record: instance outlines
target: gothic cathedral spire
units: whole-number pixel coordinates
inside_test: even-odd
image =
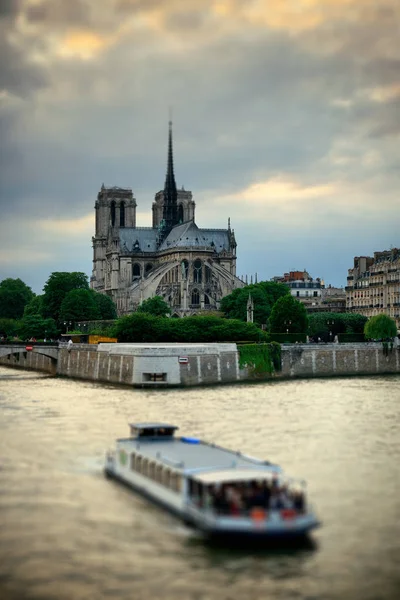
[[[166,178],[164,188],[164,194],[163,215],[165,231],[165,235],[168,235],[169,231],[178,223],[177,189],[174,175],[173,156],[172,131],[172,121],[169,121],[168,157]]]

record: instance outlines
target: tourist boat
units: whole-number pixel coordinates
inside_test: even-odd
[[[213,538],[224,537],[292,540],[306,537],[310,531],[320,525],[317,518],[306,500],[305,483],[289,479],[278,465],[217,446],[195,438],[175,436],[176,426],[162,423],[132,423],[130,427],[130,437],[117,439],[115,450],[108,452],[106,457],[105,474],[121,482],[172,513],[207,536]]]

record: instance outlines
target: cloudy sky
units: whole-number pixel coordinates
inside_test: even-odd
[[[94,233],[94,203],[101,184],[132,187],[138,203],[138,226],[151,226],[151,206],[155,193],[164,186],[169,108],[173,111],[176,182],[193,192],[198,227],[226,227],[229,216],[238,242],[238,275],[256,273],[263,280],[292,269],[303,269],[333,285],[344,286],[354,256],[399,246],[400,134],[400,3],[393,0],[0,0],[0,128],[1,136],[0,173],[0,279],[19,277],[39,294],[52,271],[82,271],[91,276],[92,261],[91,237]]]

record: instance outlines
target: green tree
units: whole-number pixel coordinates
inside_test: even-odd
[[[23,315],[25,306],[27,305],[34,296],[34,294],[31,289],[20,279],[7,278],[0,282],[0,318],[17,319],[21,318]]]
[[[67,293],[62,301],[59,312],[59,318],[60,322],[67,321],[72,321],[95,320],[100,319],[100,315],[99,308],[92,290],[88,289],[73,289]]]
[[[148,314],[135,312],[134,314],[124,316],[117,320],[112,332],[115,337],[117,337],[119,342],[149,342],[158,341],[155,333],[158,318]]]
[[[7,338],[8,337],[13,337],[17,333],[18,325],[18,321],[12,319],[0,318],[0,337],[3,336]]]
[[[19,322],[18,329],[19,337],[24,340],[34,337],[37,339],[52,338],[57,337],[59,331],[56,322],[51,318],[44,319],[40,315],[34,314],[32,315],[26,316]]]
[[[243,321],[247,321],[247,304],[250,293],[253,300],[254,306],[254,322],[260,324],[267,324],[273,306],[278,299],[290,294],[289,288],[284,284],[265,281],[236,289],[230,294],[221,299],[221,308],[226,319],[238,319]]]
[[[331,331],[333,337],[336,335],[345,333],[348,334],[363,334],[365,323],[368,321],[366,316],[356,313],[344,313],[322,312],[320,313],[313,313],[309,315],[309,335],[315,337],[320,337],[323,339],[328,339]]]
[[[52,272],[44,287],[43,302],[43,316],[53,318],[57,321],[60,321],[60,311],[61,305],[66,295],[71,291],[75,289],[80,289],[89,290],[88,278],[87,275],[81,272]]]
[[[365,337],[368,339],[379,340],[384,340],[388,338],[393,338],[397,336],[397,329],[395,321],[386,314],[380,314],[370,318],[365,325],[364,330]]]
[[[41,295],[36,295],[25,307],[24,312],[24,316],[37,315],[43,316],[43,296]]]
[[[269,321],[269,328],[272,333],[284,333],[288,331],[291,333],[305,333],[308,329],[308,317],[307,312],[303,304],[295,299],[290,294],[277,300],[272,309]]]
[[[165,316],[170,314],[171,310],[168,304],[164,300],[161,296],[155,296],[143,301],[141,305],[138,307],[137,312],[145,313],[150,314],[154,316]]]
[[[174,319],[154,316],[146,313],[136,312],[130,315],[119,318],[112,330],[112,335],[118,338],[118,342],[194,342],[243,341],[267,341],[268,336],[253,323],[245,323],[239,320],[229,320],[218,317],[188,317]]]
[[[112,299],[108,295],[104,294],[91,290],[95,302],[97,307],[100,319],[105,320],[111,320],[117,318],[117,312],[116,307]]]

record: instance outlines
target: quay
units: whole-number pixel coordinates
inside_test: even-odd
[[[281,367],[272,374],[256,374],[250,366],[240,367],[239,350],[235,343],[186,344],[178,343],[163,344],[137,343],[126,343],[74,344],[70,350],[64,345],[14,344],[1,343],[0,348],[0,365],[10,367],[41,371],[60,376],[138,387],[158,387],[215,385],[228,383],[305,378],[394,374],[400,374],[400,351],[398,347],[385,353],[381,343],[331,344],[298,344],[281,346]]]

